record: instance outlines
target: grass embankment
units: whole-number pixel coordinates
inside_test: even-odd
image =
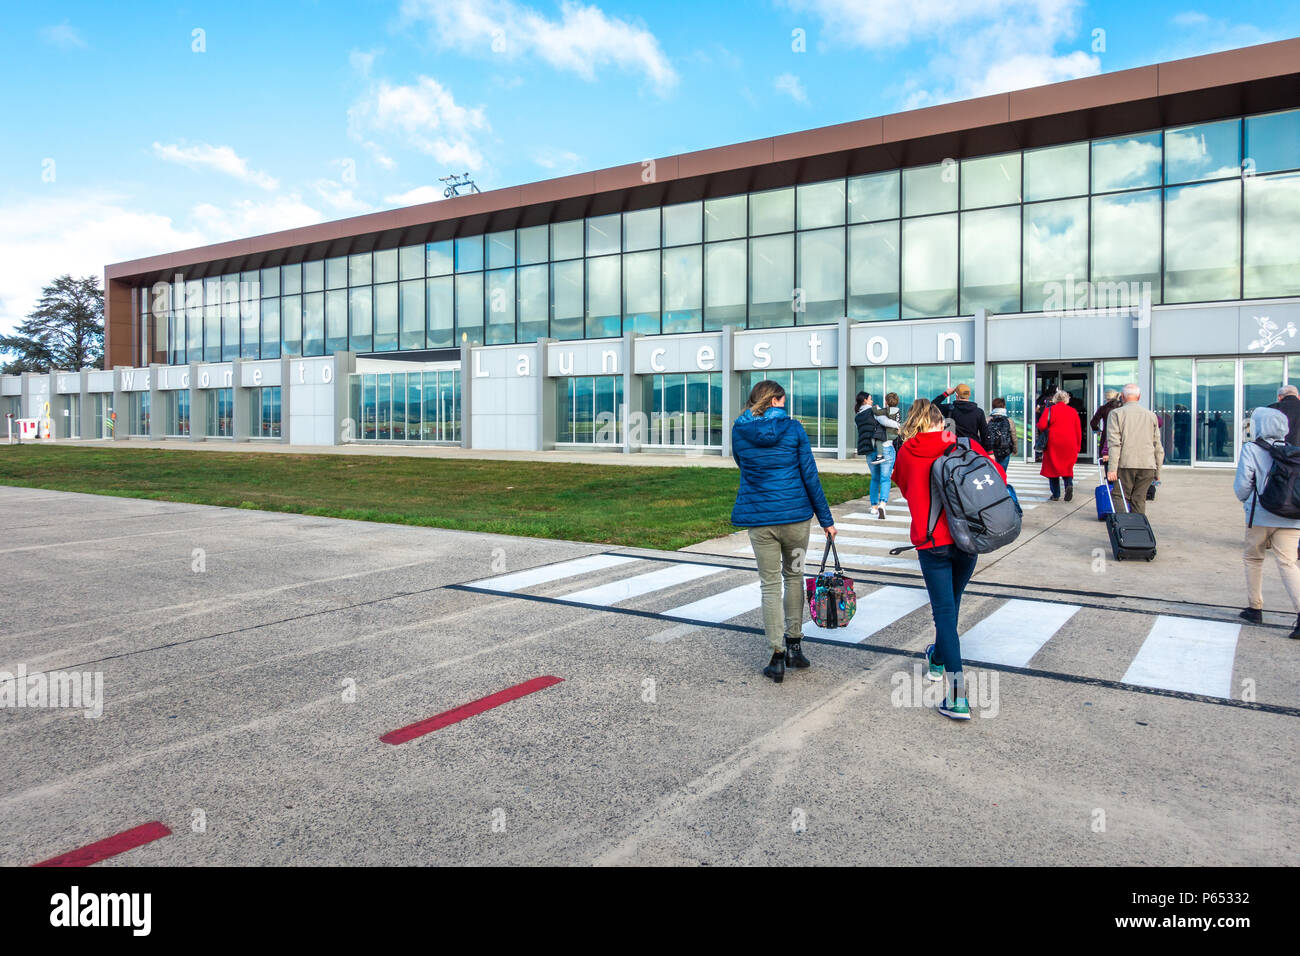
[[[474,531],[674,550],[731,532],[729,518],[739,477],[735,470],[709,467],[658,467],[547,462],[454,460],[433,458],[219,452],[25,444],[0,447],[0,484],[66,491],[234,507]],[[835,504],[867,493],[866,475],[822,475],[827,500]]]

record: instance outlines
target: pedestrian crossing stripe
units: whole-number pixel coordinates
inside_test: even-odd
[[[646,573],[601,584],[594,587],[566,594],[565,599],[570,602],[600,605],[614,604],[680,584],[689,583],[704,577],[731,570],[725,566],[698,564],[671,564]]]
[[[498,591],[514,591],[582,574],[605,570],[634,561],[633,557],[607,554],[598,554],[473,582],[469,586]]]
[[[959,637],[963,660],[1018,667],[1024,667],[1042,647],[1080,608],[1074,605],[1015,599],[1011,599]]]
[[[1240,625],[1228,622],[1190,619],[1161,615],[1157,619],[1142,646],[1123,677],[1123,682],[1148,687],[1187,691],[1207,696],[1232,697],[1232,674]]]
[[[848,644],[858,644],[916,610],[930,602],[925,589],[900,587],[889,585],[857,598],[857,610],[848,625],[843,628],[828,629],[819,627],[811,621],[806,621],[802,630],[803,635]]]

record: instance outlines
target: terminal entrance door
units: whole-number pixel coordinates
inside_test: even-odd
[[[1057,389],[1062,389],[1070,395],[1070,405],[1080,416],[1082,439],[1079,452],[1079,459],[1091,459],[1093,455],[1093,436],[1089,427],[1089,421],[1095,409],[1093,382],[1095,371],[1094,362],[1075,363],[1037,364],[1033,367],[1034,393],[1035,397],[1032,424],[1035,428],[1045,403],[1050,402]]]

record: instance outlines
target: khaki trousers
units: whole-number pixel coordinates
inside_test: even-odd
[[[1246,575],[1249,604],[1252,608],[1263,609],[1262,580],[1266,546],[1271,546],[1285,588],[1295,609],[1300,613],[1300,569],[1297,565],[1297,549],[1300,544],[1300,529],[1255,526],[1246,528],[1243,556]]]
[[[756,560],[760,582],[762,611],[765,634],[774,653],[784,651],[784,638],[801,639],[805,597],[804,564],[810,533],[810,521],[749,528],[749,537]],[[784,600],[781,594],[784,582]]]
[[[1155,478],[1156,473],[1154,469],[1139,469],[1119,468],[1116,473],[1128,502],[1130,513],[1145,513],[1147,492]]]

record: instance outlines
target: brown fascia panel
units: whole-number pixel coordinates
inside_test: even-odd
[[[1300,39],[1288,39],[1274,42],[1163,63],[1154,67],[1158,73],[1158,94],[1162,96],[1267,78],[1293,73],[1300,69]]]
[[[1010,120],[1018,121],[1099,108],[1125,102],[1146,100],[1157,96],[1157,67],[1150,66],[1093,76],[1015,92],[1008,94]]]

